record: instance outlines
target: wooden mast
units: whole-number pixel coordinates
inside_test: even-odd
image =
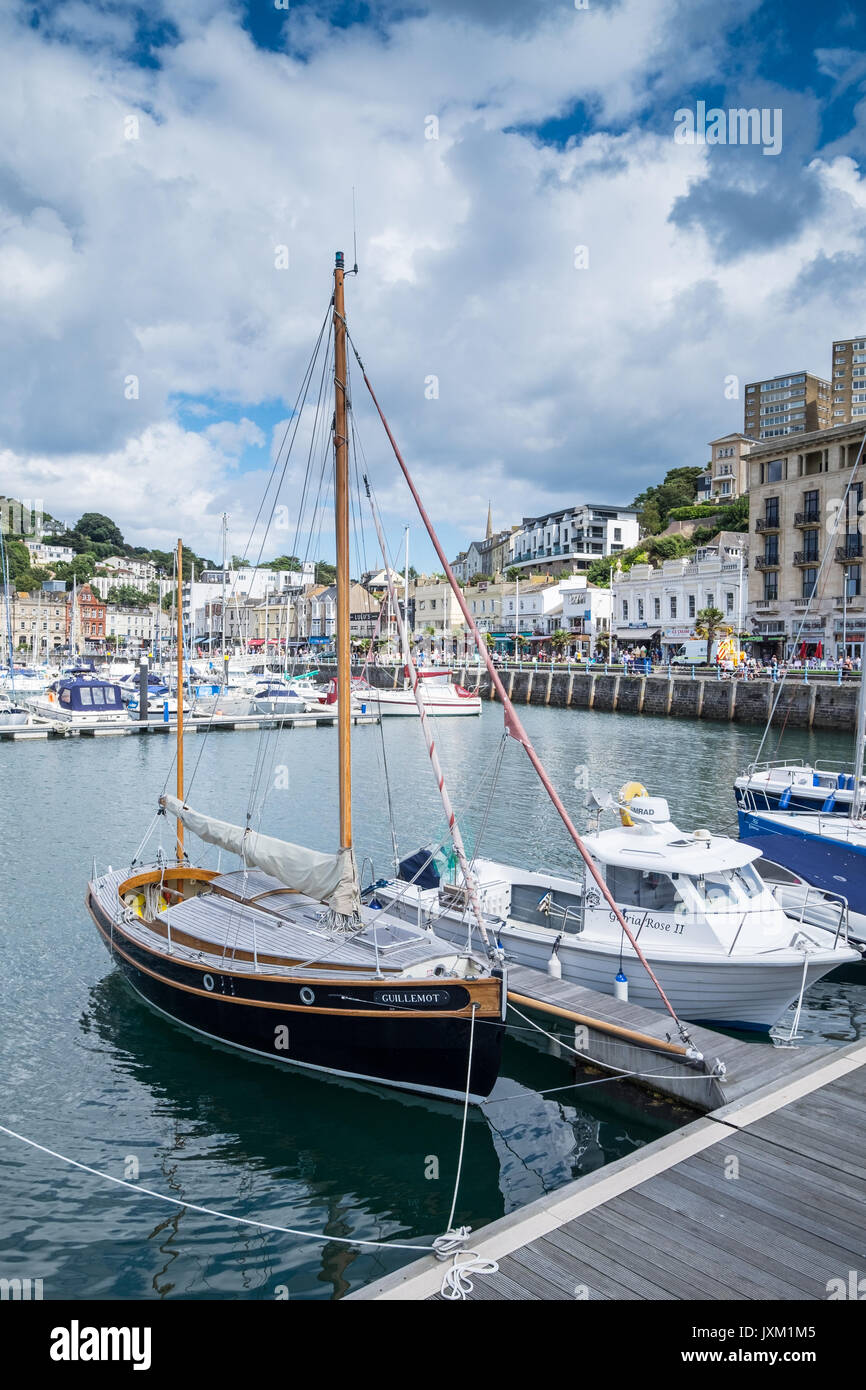
[[[176,592],[177,610],[177,700],[176,794],[179,802],[183,803],[184,791],[183,736],[183,646],[182,603],[182,541],[179,537],[177,544],[177,588]],[[178,817],[177,824],[177,860],[182,864],[184,856],[184,829],[182,821]]]
[[[351,799],[351,694],[349,568],[349,471],[348,467],[346,326],[344,302],[344,257],[342,252],[336,252],[334,277],[335,408],[334,427],[335,473],[335,511],[337,566],[337,590],[336,621],[340,836],[341,848],[350,848],[352,844]]]

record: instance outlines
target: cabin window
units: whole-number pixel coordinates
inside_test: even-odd
[[[92,691],[92,701],[94,706],[104,705],[104,698],[102,688],[94,688]]]
[[[674,883],[668,875],[650,871],[644,871],[616,865],[608,865],[606,871],[607,884],[618,905],[661,911],[672,911],[677,907],[679,900]]]
[[[86,707],[91,705],[91,692],[89,688],[85,687],[81,687],[79,691],[81,706]]]
[[[69,690],[64,690],[61,694],[60,698],[61,702],[67,705],[71,705],[71,698]]]
[[[703,899],[708,910],[717,911],[725,911],[734,908],[738,905],[738,897],[735,886],[731,878],[725,875],[719,873],[703,875],[699,878],[692,880],[697,892]]]
[[[511,890],[511,901],[510,916],[513,920],[533,925],[552,928],[557,931],[573,933],[582,929],[582,900],[580,896],[557,890],[548,890],[541,884],[513,884]]]

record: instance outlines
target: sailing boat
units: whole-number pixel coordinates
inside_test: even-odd
[[[487,953],[447,941],[373,903],[362,904],[353,845],[351,781],[351,704],[345,699],[338,703],[339,850],[328,855],[221,820],[188,805],[184,798],[183,705],[177,706],[177,795],[160,797],[160,811],[178,821],[174,862],[160,852],[152,864],[92,876],[86,903],[109,953],[136,993],[164,1015],[205,1037],[280,1063],[453,1099],[481,1100],[490,1093],[499,1071],[507,999],[501,951],[479,921]],[[349,526],[346,329],[343,254],[337,252],[333,301],[335,415],[333,432],[337,552],[337,658],[340,689],[350,689]],[[185,852],[184,831],[239,858],[241,867],[223,872],[193,865]],[[182,605],[178,604],[177,683],[183,685]],[[463,849],[453,817],[450,825],[455,851]],[[178,540],[177,575],[182,575],[182,544]]]

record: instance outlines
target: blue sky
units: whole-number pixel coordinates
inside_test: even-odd
[[[815,7],[804,0],[589,0],[589,4],[443,0],[435,5],[222,3],[218,0],[158,0],[154,5],[46,0],[9,7],[0,20],[0,352],[0,490],[43,498],[46,508],[71,520],[83,510],[106,510],[134,543],[167,546],[179,529],[197,550],[215,554],[222,511],[229,512],[233,550],[243,548],[327,301],[334,249],[352,250],[352,186],[356,187],[360,276],[347,287],[353,334],[450,553],[483,531],[489,499],[497,526],[586,497],[626,503],[671,467],[706,462],[708,440],[742,425],[742,403],[724,385],[801,367],[827,375],[832,339],[863,333],[866,8],[841,0]],[[781,110],[782,152],[767,157],[760,146],[676,144],[673,113],[699,105]],[[356,391],[357,423],[394,544],[412,510],[368,407]],[[302,474],[291,468],[283,501],[295,519]],[[432,567],[432,552],[414,525],[414,563]]]

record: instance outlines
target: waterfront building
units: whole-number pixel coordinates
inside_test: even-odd
[[[613,600],[611,590],[591,584],[577,577],[561,580],[559,587],[562,602],[560,627],[569,633],[579,652],[586,657],[593,656],[599,649],[599,639],[603,636],[609,639],[610,633]]]
[[[698,480],[696,501],[700,503],[709,502],[731,503],[748,490],[748,457],[753,441],[742,434],[732,433],[710,442],[711,456],[704,473]]]
[[[150,650],[154,644],[158,609],[156,604],[143,608],[138,608],[109,604],[106,608],[106,640],[117,652]]]
[[[795,654],[862,657],[864,641],[864,598],[862,578],[864,512],[864,462],[859,463],[853,486],[846,496],[846,489],[862,443],[863,423],[851,423],[801,436],[780,446],[775,440],[754,447],[749,458],[750,527],[754,557],[749,586],[749,609],[752,631],[762,639],[762,653],[781,657]],[[828,542],[832,546],[827,562],[823,562]]]
[[[639,539],[639,524],[636,509],[608,504],[585,503],[532,517],[525,517],[512,537],[512,553],[508,564],[524,572],[560,575],[586,570],[594,560],[615,555],[637,543]]]
[[[832,424],[831,387],[827,380],[805,371],[801,371],[747,384],[745,388],[744,435],[753,440],[768,440],[828,428]]]
[[[834,341],[833,346],[832,375],[832,426],[853,422],[866,416],[866,335],[859,338]]]
[[[10,620],[12,628],[13,645],[19,653],[27,653],[31,662],[41,660],[61,652],[66,642],[67,620],[67,596],[64,585],[59,591],[42,589],[31,593],[11,593]]]
[[[449,583],[444,579],[422,576],[410,586],[410,610],[413,617],[414,637],[427,648],[437,648],[450,656],[455,650],[455,644],[463,640],[465,632],[465,625],[461,609]]]
[[[74,595],[71,591],[66,594],[66,609],[65,642],[86,654],[94,654],[103,652],[106,633],[106,604],[88,583],[78,587]]]
[[[694,635],[697,615],[704,608],[715,607],[724,614],[725,623],[735,631],[744,628],[747,607],[748,537],[745,533],[722,532],[709,543],[696,549],[694,555],[666,561],[657,566],[650,563],[633,565],[629,571],[614,571],[612,578],[612,629],[619,647],[643,646],[660,648],[664,658]]]

